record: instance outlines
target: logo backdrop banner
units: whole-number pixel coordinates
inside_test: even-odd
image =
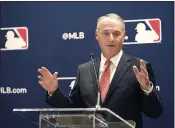
[[[37,122],[39,118],[34,115],[25,115],[29,118],[33,118],[33,123],[13,112],[13,108],[51,108],[45,101],[45,97],[46,91],[38,84],[37,75],[38,77],[37,69],[44,65],[53,73],[58,71],[60,88],[68,95],[70,90],[73,86],[74,81],[76,74],[78,65],[90,60],[89,53],[94,53],[94,57],[100,56],[100,50],[97,42],[95,39],[96,22],[98,17],[111,12],[119,14],[124,20],[126,24],[126,35],[124,43],[123,51],[129,54],[149,61],[152,65],[157,83],[156,87],[159,91],[164,103],[164,111],[161,117],[155,120],[147,117],[144,114],[143,118],[144,128],[173,128],[174,112],[174,100],[173,96],[174,90],[174,54],[174,13],[174,3],[172,2],[2,2],[0,8],[1,12],[0,25],[0,92],[0,128],[38,128],[35,122]]]

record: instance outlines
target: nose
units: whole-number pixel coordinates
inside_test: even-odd
[[[112,35],[111,33],[109,38],[111,42],[112,40],[113,42],[114,38],[113,33]]]

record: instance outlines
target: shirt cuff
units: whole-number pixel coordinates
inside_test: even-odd
[[[147,96],[148,95],[152,92],[153,88],[153,84],[150,80],[150,83],[151,87],[148,91],[144,89],[141,87],[141,88],[144,92]]]

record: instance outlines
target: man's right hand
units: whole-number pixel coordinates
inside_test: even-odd
[[[38,69],[38,72],[41,74],[38,76],[39,82],[39,84],[47,91],[52,94],[55,92],[58,87],[58,83],[57,74],[59,73],[55,72],[54,73],[53,75],[52,75],[49,70],[45,67],[40,68],[42,69]]]

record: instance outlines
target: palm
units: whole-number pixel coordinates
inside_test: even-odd
[[[42,84],[44,88],[44,89],[49,90],[50,89],[50,85],[53,85],[55,83],[52,78],[53,78],[53,75],[50,73],[48,74],[43,77]]]
[[[52,75],[48,69],[44,67],[40,68],[42,69],[38,69],[38,72],[43,76],[38,76],[39,80],[40,78],[39,84],[46,90],[50,92],[56,91],[55,90],[58,86],[57,73],[55,73]]]
[[[148,85],[149,84],[149,80],[147,75],[146,75],[141,71],[136,77],[138,81],[141,85]]]
[[[140,72],[135,65],[133,68],[133,69],[135,73],[137,81],[139,82],[142,87],[142,88],[147,89],[150,87],[149,84],[149,78],[147,70],[145,65],[142,59],[140,62]]]

